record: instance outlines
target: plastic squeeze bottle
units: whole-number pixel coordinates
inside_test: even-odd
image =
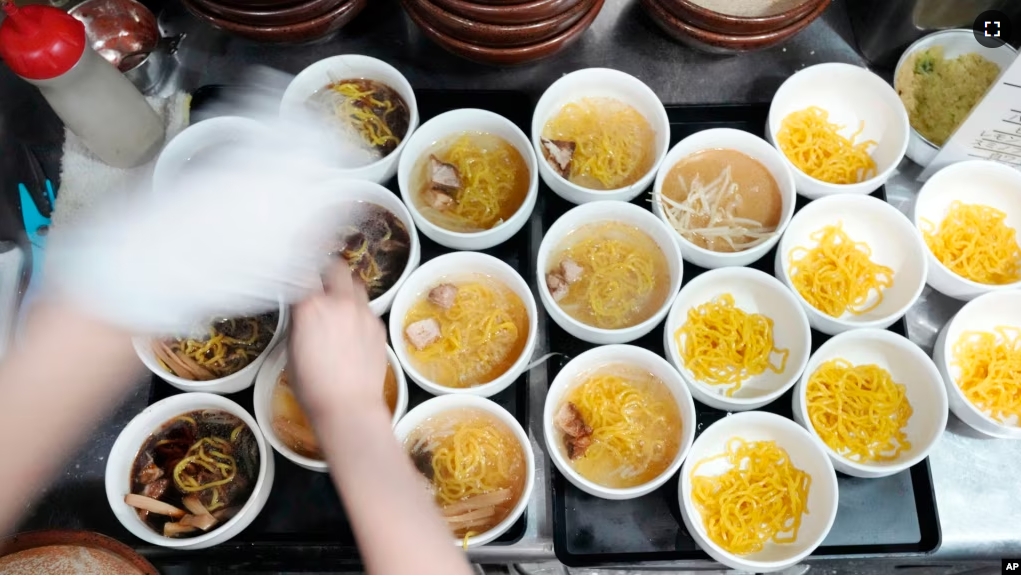
[[[83,24],[63,11],[49,6],[31,5],[17,8],[11,0],[0,0],[7,18],[0,24],[0,56],[16,74],[37,87],[67,128],[77,135],[100,160],[114,167],[127,168],[141,165],[155,156],[161,148],[165,135],[163,122],[132,83],[89,46]]]

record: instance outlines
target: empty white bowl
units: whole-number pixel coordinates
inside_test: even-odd
[[[396,68],[378,59],[361,55],[346,54],[326,58],[310,65],[297,75],[286,88],[281,101],[280,112],[282,117],[292,119],[307,117],[307,102],[314,94],[333,82],[353,78],[373,80],[387,85],[399,94],[409,108],[409,126],[395,150],[385,157],[366,165],[354,168],[338,168],[346,177],[384,183],[394,176],[397,170],[398,161],[407,142],[418,126],[419,116],[415,94],[409,82]]]
[[[668,359],[679,371],[695,399],[714,408],[729,411],[753,410],[766,405],[780,397],[795,384],[807,364],[811,349],[811,332],[807,316],[801,305],[788,288],[774,277],[755,269],[738,267],[730,267],[705,272],[687,283],[679,293],[665,323],[664,344]],[[770,370],[745,380],[733,396],[727,396],[724,391],[730,386],[714,386],[698,381],[686,366],[674,338],[676,331],[687,322],[688,312],[726,293],[733,295],[735,306],[746,312],[763,314],[774,320],[773,335],[775,347],[789,351],[784,372],[778,374]],[[779,358],[774,354],[771,359],[775,363]]]
[[[972,160],[952,164],[938,171],[923,185],[916,198],[913,217],[914,225],[922,231],[925,219],[932,225],[931,232],[938,230],[952,203],[958,201],[967,204],[980,204],[989,206],[1005,212],[1007,216],[1005,224],[1018,232],[1017,237],[1021,242],[1021,171],[993,161]],[[939,261],[923,242],[928,267],[927,282],[934,289],[948,296],[961,300],[969,300],[987,292],[1021,288],[1021,281],[1000,285],[982,284],[965,278],[953,272]]]
[[[535,482],[535,455],[527,434],[517,420],[505,409],[491,400],[469,395],[448,395],[430,399],[412,409],[398,423],[395,429],[395,434],[399,442],[403,444],[420,425],[447,412],[465,409],[475,409],[487,412],[509,427],[519,441],[524,454],[526,466],[525,485],[520,497],[512,510],[505,519],[489,530],[469,537],[466,544],[469,548],[484,545],[494,540],[510,529],[523,513],[529,501]],[[453,543],[460,548],[465,543],[463,538],[452,538]]]
[[[677,472],[691,447],[697,426],[695,407],[691,395],[675,369],[658,355],[643,348],[629,345],[610,345],[593,348],[575,357],[562,368],[550,386],[544,405],[543,422],[545,441],[550,456],[557,469],[573,484],[581,490],[596,497],[614,500],[632,499],[649,494],[664,484]],[[570,463],[562,438],[554,423],[554,418],[564,399],[574,388],[583,382],[579,378],[601,367],[614,364],[632,366],[653,374],[670,390],[677,404],[681,420],[681,437],[677,453],[669,467],[649,482],[629,488],[612,488],[600,485],[579,474]]]
[[[667,153],[670,139],[670,124],[663,104],[652,89],[635,77],[621,71],[605,68],[587,68],[562,76],[546,90],[535,107],[531,128],[531,138],[542,179],[555,193],[572,203],[579,204],[601,200],[618,200],[629,201],[648,188]],[[612,190],[597,190],[583,187],[573,183],[556,173],[545,159],[540,140],[545,125],[567,104],[578,101],[584,98],[612,98],[630,105],[645,117],[656,134],[655,161],[646,174],[632,185]]]
[[[812,553],[823,541],[833,525],[838,505],[838,490],[836,474],[819,440],[792,421],[774,414],[754,411],[730,415],[710,425],[696,439],[682,468],[679,486],[679,497],[684,525],[699,547],[719,562],[734,569],[754,573],[779,571],[794,565]],[[725,454],[727,441],[736,436],[747,441],[773,441],[788,453],[794,466],[811,476],[807,507],[796,541],[789,544],[776,544],[768,541],[761,551],[746,555],[736,555],[726,551],[709,539],[700,513],[692,501],[691,473],[693,469],[701,460]],[[714,475],[726,472],[723,464],[702,466],[700,474]]]
[[[904,154],[908,143],[910,127],[908,117],[900,98],[891,86],[879,76],[862,67],[841,63],[824,63],[805,68],[791,76],[780,86],[772,101],[767,124],[767,136],[774,145],[783,119],[791,113],[816,106],[829,112],[829,120],[843,126],[841,134],[848,137],[858,130],[861,121],[865,122],[864,129],[855,142],[874,140],[878,144],[869,151],[876,165],[876,176],[855,184],[833,184],[810,177],[783,156],[791,168],[799,194],[813,199],[835,194],[868,194],[879,188],[891,177]]]
[[[273,454],[265,440],[255,419],[237,403],[215,394],[188,393],[174,395],[148,406],[128,423],[118,436],[110,452],[105,471],[105,489],[110,507],[120,523],[136,537],[155,545],[183,550],[197,550],[211,547],[229,540],[247,528],[259,514],[269,498],[275,475],[275,463]],[[259,467],[252,493],[242,507],[232,518],[211,530],[190,538],[170,538],[158,533],[139,518],[136,509],[124,502],[125,495],[130,494],[134,460],[149,437],[171,419],[188,412],[205,409],[221,410],[240,418],[253,433],[259,448]]]
[[[984,294],[967,303],[941,330],[933,349],[933,359],[942,377],[948,397],[950,410],[962,421],[980,433],[993,437],[1021,439],[1021,422],[1006,423],[993,418],[966,398],[956,382],[961,370],[955,366],[954,348],[964,332],[979,331],[995,333],[995,329],[1003,326],[1021,328],[1021,291],[1011,290]],[[1021,380],[1015,384],[1021,386]]]
[[[193,162],[199,162],[204,152],[210,149],[217,149],[251,137],[266,130],[263,124],[253,119],[236,116],[221,116],[204,120],[189,126],[179,133],[164,147],[155,164],[153,175],[153,190],[158,194],[171,192],[179,179]]]
[[[389,317],[389,330],[391,343],[400,363],[412,381],[431,394],[467,394],[488,397],[501,392],[517,380],[529,364],[536,345],[538,326],[537,309],[532,291],[522,277],[509,265],[493,256],[476,252],[453,252],[435,258],[423,264],[409,277],[396,296]],[[529,327],[525,346],[520,356],[508,370],[490,382],[467,388],[453,388],[431,381],[417,370],[410,356],[404,332],[405,318],[410,308],[421,298],[425,298],[431,289],[442,283],[459,281],[473,278],[479,275],[483,275],[501,283],[520,297],[528,313]]]
[[[1003,72],[1012,64],[1018,53],[1010,44],[1005,43],[996,48],[987,48],[976,42],[974,30],[969,29],[947,29],[928,34],[916,41],[904,51],[895,68],[894,87],[900,92],[901,73],[904,64],[914,53],[941,45],[944,50],[944,58],[953,59],[966,54],[978,54],[999,66]],[[906,156],[916,163],[924,167],[930,163],[941,149],[911,127]]]
[[[550,317],[562,328],[574,337],[595,344],[620,344],[632,341],[649,333],[667,314],[675,296],[680,288],[683,276],[683,260],[672,230],[649,211],[630,203],[619,201],[600,201],[577,206],[561,216],[547,231],[540,244],[537,259],[538,292],[543,305]],[[663,252],[669,265],[670,283],[669,295],[659,310],[648,319],[632,327],[617,329],[607,329],[590,326],[575,319],[562,310],[551,294],[545,280],[549,267],[549,260],[567,235],[585,225],[600,222],[617,222],[638,227],[655,241]]]
[[[369,181],[342,178],[323,183],[323,186],[336,189],[339,198],[376,204],[392,212],[405,226],[409,234],[410,244],[408,261],[402,273],[390,289],[369,302],[369,307],[378,317],[388,312],[400,287],[419,264],[421,259],[421,247],[414,219],[406,206],[394,193],[380,185]]]
[[[398,167],[398,180],[401,196],[422,233],[439,244],[457,250],[481,250],[493,247],[506,241],[519,231],[530,218],[538,195],[538,182],[537,161],[527,136],[511,121],[492,112],[476,109],[458,109],[437,116],[424,123],[409,139]],[[520,208],[507,220],[487,230],[469,233],[453,231],[438,225],[427,219],[416,206],[415,199],[418,182],[414,181],[414,172],[420,160],[431,152],[437,144],[464,132],[484,132],[500,137],[515,147],[521,154],[529,171],[529,190]]]
[[[249,364],[240,370],[222,378],[204,381],[189,380],[175,375],[167,370],[161,365],[152,349],[152,337],[133,337],[132,342],[136,353],[146,367],[157,376],[176,388],[186,392],[207,392],[221,394],[229,394],[241,391],[252,385],[261,366],[278,341],[283,338],[289,322],[289,307],[281,303],[279,309],[277,325],[272,338],[265,349]]]
[[[329,469],[326,461],[300,455],[281,440],[273,428],[273,420],[272,397],[278,381],[288,362],[288,340],[282,339],[272,350],[258,373],[253,391],[253,403],[254,413],[266,439],[276,451],[302,468],[318,472],[325,472]],[[387,345],[387,356],[389,365],[393,368],[397,382],[397,398],[392,420],[394,427],[406,411],[408,403],[408,390],[404,373],[394,352]]]
[[[792,404],[795,419],[814,435],[818,436],[809,418],[806,403],[806,393],[808,381],[821,364],[829,360],[842,359],[854,365],[875,364],[889,372],[895,382],[903,385],[913,412],[904,431],[912,447],[890,462],[863,463],[844,457],[824,443],[824,448],[838,471],[861,478],[876,478],[896,474],[922,461],[936,444],[946,427],[948,408],[947,394],[935,364],[918,346],[906,338],[887,330],[862,329],[843,333],[832,338],[820,346],[812,356],[795,391]]]
[[[680,247],[684,259],[693,264],[706,268],[717,268],[727,266],[746,266],[758,260],[778,243],[783,232],[793,216],[796,200],[796,191],[793,176],[787,162],[781,153],[764,140],[748,132],[726,128],[715,128],[698,132],[682,140],[671,149],[658,171],[654,187],[653,211],[674,233],[674,237]],[[665,180],[671,169],[681,160],[697,152],[714,149],[728,149],[740,152],[758,161],[771,173],[779,188],[784,203],[780,220],[773,235],[756,246],[734,253],[717,252],[700,247],[686,239],[671,226],[664,212],[661,196]]]
[[[924,246],[920,235],[905,215],[889,204],[870,196],[838,195],[813,201],[796,213],[779,244],[775,259],[775,273],[792,291],[805,310],[812,327],[830,335],[857,328],[887,328],[903,316],[919,297],[924,287],[927,267]],[[844,232],[854,241],[867,243],[872,250],[871,261],[889,267],[894,271],[893,286],[883,291],[883,300],[877,308],[860,315],[855,315],[845,311],[838,319],[814,308],[794,287],[790,278],[789,261],[790,251],[798,247],[813,248],[818,244],[809,237],[823,227],[842,223]]]

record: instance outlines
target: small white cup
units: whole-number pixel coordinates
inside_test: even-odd
[[[659,170],[654,185],[653,212],[670,227],[685,259],[690,263],[706,268],[716,268],[728,266],[746,266],[758,260],[777,244],[794,214],[796,199],[796,192],[792,173],[782,154],[763,139],[745,131],[726,128],[715,128],[698,132],[682,140],[671,149]],[[661,197],[665,180],[671,169],[684,158],[701,151],[713,149],[730,149],[744,154],[763,164],[776,181],[781,194],[783,205],[780,219],[772,236],[757,245],[742,251],[730,253],[712,251],[701,247],[686,239],[672,227],[666,217]]]
[[[794,296],[779,280],[761,271],[749,268],[731,267],[705,272],[687,283],[679,293],[665,323],[664,344],[668,359],[677,368],[694,397],[701,402],[719,410],[734,411],[754,410],[770,403],[780,397],[796,383],[808,362],[811,349],[811,332],[808,319],[802,307]],[[768,369],[762,374],[748,378],[734,396],[725,396],[725,390],[730,386],[712,386],[698,381],[686,366],[673,335],[687,320],[688,311],[724,294],[729,292],[734,298],[736,306],[746,312],[765,314],[774,321],[773,339],[777,348],[789,350],[784,372],[777,374]]]
[[[538,291],[543,305],[550,317],[562,328],[574,337],[596,344],[621,344],[635,340],[649,333],[665,318],[676,295],[681,286],[683,275],[683,262],[680,250],[673,237],[673,231],[647,210],[626,202],[616,201],[600,201],[577,206],[561,216],[547,231],[539,247],[537,262]],[[618,329],[607,329],[590,326],[575,319],[562,310],[553,298],[545,281],[551,255],[560,245],[566,236],[584,225],[608,221],[617,222],[638,227],[652,238],[663,252],[669,267],[670,287],[667,298],[659,310],[648,319],[634,326]]]
[[[831,336],[856,328],[887,328],[903,316],[920,296],[925,284],[926,268],[925,249],[920,235],[905,215],[889,204],[871,196],[837,195],[813,201],[795,214],[779,244],[775,259],[775,275],[787,285],[804,308],[812,327]],[[871,261],[893,269],[893,286],[883,290],[883,300],[877,308],[860,315],[855,315],[845,311],[840,317],[833,317],[815,308],[794,288],[790,275],[789,253],[796,247],[813,248],[818,244],[810,235],[826,226],[842,223],[844,232],[854,241],[867,243],[872,252]]]
[[[407,131],[394,151],[386,156],[367,165],[355,168],[341,168],[337,169],[347,178],[367,180],[382,184],[391,179],[397,171],[398,162],[407,142],[419,125],[419,116],[415,94],[409,82],[396,68],[378,59],[361,55],[348,54],[329,57],[311,64],[296,76],[287,87],[281,100],[280,113],[283,118],[303,118],[307,113],[307,102],[317,92],[334,82],[348,78],[355,78],[373,80],[387,85],[399,94],[409,108],[409,123]]]
[[[792,113],[815,105],[829,112],[829,121],[843,126],[842,135],[849,136],[858,130],[861,120],[865,122],[864,129],[855,142],[874,140],[877,144],[869,153],[876,165],[876,175],[866,180],[852,184],[833,184],[809,176],[783,156],[792,171],[798,192],[811,199],[837,194],[870,194],[884,184],[893,174],[904,155],[908,144],[910,127],[907,113],[898,95],[886,81],[864,67],[841,63],[822,63],[802,69],[783,82],[772,100],[767,123],[767,137],[775,146],[783,119]]]
[[[202,393],[187,393],[172,396],[148,406],[128,423],[118,436],[109,455],[105,472],[105,489],[110,507],[120,523],[135,536],[149,543],[164,547],[185,550],[199,550],[220,544],[236,536],[249,526],[259,514],[268,500],[275,476],[275,463],[273,455],[255,419],[236,403],[219,395]],[[194,537],[170,538],[156,532],[140,519],[135,508],[124,502],[125,496],[131,492],[132,471],[135,459],[148,438],[164,424],[177,416],[193,411],[205,409],[221,410],[240,418],[254,435],[259,448],[259,467],[252,493],[242,507],[232,518],[211,530]]]
[[[677,472],[688,453],[693,441],[697,423],[694,403],[691,395],[675,369],[659,356],[645,349],[629,345],[611,345],[593,348],[575,357],[562,368],[551,385],[544,404],[543,424],[547,449],[553,462],[561,473],[573,484],[581,490],[596,497],[614,500],[632,499],[649,494],[664,484]],[[564,398],[578,385],[580,376],[590,371],[611,364],[618,364],[637,367],[654,375],[669,389],[677,404],[681,420],[681,438],[677,453],[669,467],[649,482],[629,488],[612,488],[600,485],[582,476],[571,465],[566,455],[561,435],[557,430],[554,420]]]
[[[403,444],[420,425],[447,412],[462,409],[476,409],[485,411],[510,428],[520,444],[524,455],[526,466],[524,489],[514,507],[505,519],[489,530],[469,537],[466,544],[469,549],[491,542],[509,530],[523,513],[529,502],[535,481],[535,455],[528,437],[521,425],[508,411],[491,400],[469,395],[447,395],[430,399],[412,409],[398,423],[395,429],[397,440]],[[465,544],[464,539],[456,538],[451,540],[458,548]]]
[[[606,68],[588,68],[565,75],[552,84],[543,94],[534,110],[531,129],[532,142],[542,179],[554,192],[566,200],[575,204],[604,200],[614,200],[629,201],[648,188],[667,153],[670,139],[670,124],[663,104],[653,90],[635,77],[620,71]],[[556,173],[545,159],[540,141],[543,130],[549,120],[557,114],[563,106],[584,98],[611,98],[625,103],[635,108],[649,123],[656,134],[655,161],[647,173],[631,185],[612,190],[596,190],[583,187],[573,183]]]
[[[476,109],[458,109],[434,117],[421,126],[409,140],[398,167],[398,182],[403,200],[422,233],[437,243],[455,250],[481,250],[490,248],[506,241],[519,231],[530,218],[538,196],[537,160],[527,137],[516,125],[509,120],[492,112]],[[449,230],[430,221],[421,212],[415,204],[416,186],[413,176],[417,164],[438,142],[465,132],[481,132],[498,136],[513,145],[521,154],[529,171],[529,188],[523,203],[511,217],[490,229],[477,232],[461,232]]]
[[[820,365],[829,360],[844,359],[854,365],[875,364],[888,371],[896,383],[904,385],[907,398],[914,412],[907,424],[905,432],[913,447],[891,462],[860,463],[841,455],[824,443],[824,449],[832,461],[835,469],[849,475],[864,478],[879,478],[899,473],[922,461],[936,444],[946,427],[948,406],[947,394],[935,364],[919,347],[906,338],[887,330],[871,329],[859,329],[839,334],[821,345],[812,356],[795,390],[792,405],[795,420],[818,438],[807,411],[806,396],[808,382]]]
[[[938,171],[923,185],[916,198],[913,217],[914,224],[921,234],[923,219],[931,223],[935,232],[941,224],[953,202],[987,205],[1005,212],[1007,216],[1005,224],[1018,232],[1021,239],[1021,172],[1015,169],[993,161],[973,160],[952,164]],[[948,296],[961,300],[970,300],[984,293],[1021,288],[1021,281],[1000,285],[982,284],[960,276],[940,262],[923,241],[927,270],[927,283],[934,289]]]

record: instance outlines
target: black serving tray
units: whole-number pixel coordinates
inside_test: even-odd
[[[554,549],[561,562],[569,566],[630,563],[646,561],[708,560],[709,556],[699,548],[683,526],[679,510],[677,475],[656,491],[641,498],[619,501],[596,498],[578,489],[553,468]],[[939,547],[941,537],[928,459],[910,469],[883,479],[858,479],[838,473],[839,497],[838,513],[831,531],[814,556],[931,553]],[[718,127],[736,128],[763,136],[769,106],[747,106],[694,106],[666,107],[671,125],[671,145],[698,131]],[[546,323],[551,350],[573,357],[595,346],[570,336],[552,321]],[[539,206],[544,232],[573,205],[545,190]],[[709,425],[728,414],[695,401],[698,422],[696,436]],[[663,354],[662,325],[632,344]],[[790,418],[793,389],[762,409]],[[772,275],[776,247],[751,266]],[[706,270],[685,262],[684,284]],[[812,330],[812,352],[830,337]],[[550,383],[567,361],[554,360],[548,374]],[[902,318],[889,329],[904,336],[907,329]],[[632,203],[650,208],[649,195],[644,193]],[[872,195],[886,200],[884,188]],[[799,196],[796,211],[808,202]]]
[[[220,557],[229,558],[234,570],[241,559],[251,561],[253,569],[260,571],[274,569],[261,562],[280,560],[289,551],[298,554],[303,564],[314,570],[318,559],[357,558],[357,548],[340,500],[328,475],[303,469],[274,451],[276,474],[271,494],[265,508],[248,528],[227,543],[206,551],[184,552],[162,549],[146,550],[148,557],[158,557],[164,562],[204,555],[214,562]],[[527,133],[531,122],[532,103],[526,94],[511,92],[417,90],[416,95],[422,123],[443,112],[459,108],[480,108],[492,111],[511,120]],[[535,269],[532,257],[539,247],[531,242],[530,227],[526,225],[521,231],[505,243],[484,252],[500,259],[516,269],[530,285],[534,284]],[[529,377],[527,372],[507,389],[490,398],[511,412],[527,430]],[[243,89],[233,86],[210,85],[201,88],[194,93],[192,103],[193,118],[197,121],[210,117],[213,103],[231,99],[232,95],[243,93]],[[149,397],[149,404],[181,392],[154,375]],[[525,514],[511,529],[488,546],[508,545],[517,542],[525,532]],[[442,254],[452,252],[420,234],[422,263]],[[432,397],[409,379],[409,410]],[[251,388],[227,396],[254,414]],[[399,195],[395,178],[388,187]],[[245,557],[237,556],[244,550]]]

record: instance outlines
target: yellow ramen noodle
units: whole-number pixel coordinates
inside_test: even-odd
[[[433,318],[439,323],[441,337],[421,349],[408,345],[407,352],[414,367],[428,379],[443,386],[458,388],[466,388],[488,383],[503,374],[516,362],[523,352],[529,333],[528,313],[520,297],[512,290],[493,279],[480,275],[471,281],[455,282],[457,292],[452,306],[446,310],[429,301],[425,294],[409,309],[404,322],[404,328],[418,321]]]
[[[455,202],[447,209],[440,211],[431,207],[425,199],[425,193],[433,186],[428,174],[430,154],[426,154],[419,160],[416,172],[420,181],[419,191],[415,199],[416,205],[427,219],[440,226],[458,232],[475,232],[490,229],[512,217],[523,204],[529,189],[530,175],[526,162],[517,148],[502,138],[488,133],[463,133],[445,144],[440,144],[434,155],[439,161],[455,166],[463,185],[454,195]]]
[[[608,190],[620,188],[635,183],[651,169],[655,160],[655,132],[647,119],[632,106],[613,98],[584,98],[564,106],[544,127],[541,137],[560,141],[573,142],[576,146],[571,163],[569,180],[580,186],[598,190]]]
[[[405,442],[405,448],[418,469],[429,481],[431,490],[448,526],[456,537],[465,539],[490,529],[506,518],[516,505],[524,489],[527,471],[524,450],[511,429],[492,415],[477,409],[460,409],[446,412],[428,420],[413,431]]]
[[[595,483],[610,488],[626,488],[641,485],[657,477],[670,466],[679,450],[682,424],[677,402],[668,387],[653,374],[633,366],[611,365],[597,370],[590,374],[566,396],[565,402],[573,403],[587,426],[592,427],[591,444],[582,456],[570,462],[582,476]]]
[[[635,226],[616,222],[600,222],[586,225],[571,233],[565,240],[557,256],[550,259],[555,269],[565,258],[571,259],[584,269],[581,279],[570,285],[567,295],[557,304],[568,314],[580,322],[600,328],[617,329],[634,326],[653,316],[665,302],[670,288],[670,269],[663,251],[652,237]]]
[[[842,358],[823,362],[810,377],[806,389],[806,406],[809,418],[818,435],[832,449],[843,457],[862,463],[894,461],[904,452],[912,448],[904,430],[913,412],[907,397],[905,386],[894,382],[889,372],[874,364],[855,366]]]
[[[940,262],[954,273],[974,282],[992,285],[1008,284],[1021,280],[1021,247],[1018,243],[1015,230],[1005,224],[1006,214],[1000,210],[984,205],[963,203],[956,201],[951,204],[946,216],[937,229],[930,221],[922,219],[923,237],[929,249]]]
[[[766,543],[788,544],[796,542],[803,515],[809,512],[807,506],[812,476],[794,466],[787,451],[772,441],[748,441],[734,436],[727,443],[725,453],[700,460],[693,468],[690,475],[692,501],[700,514],[708,537],[719,546],[733,554],[745,555],[761,551]],[[702,466],[722,459],[731,467],[718,476],[696,475]]]
[[[857,137],[863,132],[865,124],[861,122],[857,131],[849,139],[839,133],[844,127],[829,121],[829,112],[813,106],[806,109],[791,113],[782,120],[777,136],[778,147],[798,169],[813,178],[834,184],[849,184],[861,182],[876,175],[876,164],[869,154],[869,148],[878,145],[872,140],[856,143]]]
[[[970,331],[963,333],[953,347],[953,365],[960,372],[954,380],[968,401],[980,410],[1001,423],[1017,426],[1021,424],[1021,327],[999,326],[994,332]]]
[[[773,320],[762,314],[750,314],[736,307],[732,294],[726,293],[687,311],[687,321],[674,332],[674,339],[686,367],[699,382],[710,385],[728,386],[726,395],[731,396],[740,389],[743,381],[750,377],[762,374],[767,370],[780,374],[784,372],[789,351],[775,347],[773,336]],[[774,365],[771,357],[775,354],[779,356],[779,365]]]
[[[809,304],[827,315],[838,318],[846,312],[857,315],[866,313],[881,305],[884,290],[893,286],[893,269],[877,264],[871,260],[872,251],[868,244],[854,241],[844,232],[841,224],[827,226],[813,233],[809,238],[818,244],[813,248],[796,247],[789,252],[789,274],[794,287]],[[872,304],[867,303],[874,292],[877,296]]]

